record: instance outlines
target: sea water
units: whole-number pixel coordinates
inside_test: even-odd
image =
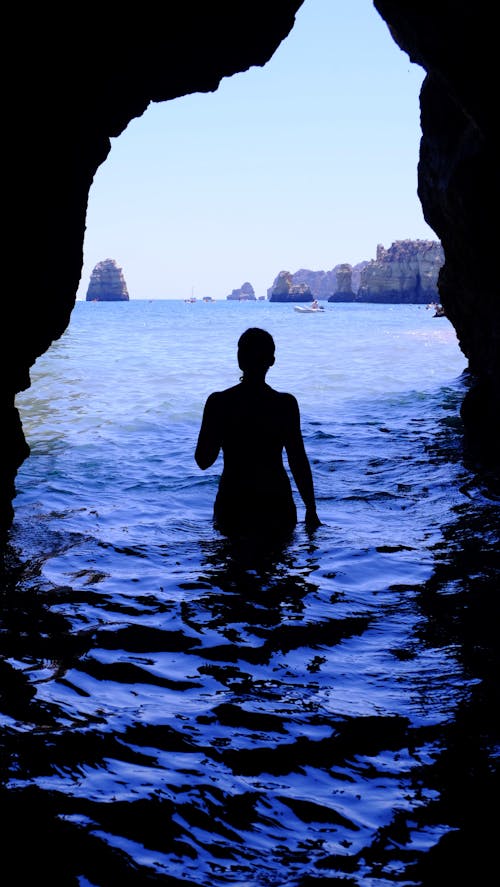
[[[19,876],[77,885],[181,884],[202,887],[302,887],[340,882],[352,885],[419,884],[446,856],[443,846],[457,848],[475,826],[471,812],[485,786],[476,773],[491,772],[497,749],[491,669],[498,659],[491,619],[498,616],[498,497],[464,456],[460,412],[466,364],[451,323],[424,306],[328,304],[320,315],[298,314],[290,304],[186,301],[77,302],[68,330],[32,368],[32,386],[16,398],[31,454],[18,472],[15,520],[4,559],[0,635],[4,692],[0,700],[1,807],[9,812],[5,845],[17,860]],[[290,542],[278,550],[232,546],[212,528],[211,515],[222,462],[202,473],[193,458],[204,402],[209,393],[238,383],[237,339],[250,325],[266,328],[276,340],[276,362],[268,374],[269,385],[296,395],[322,523],[314,534],[304,529],[302,504],[295,490],[300,522]],[[468,737],[463,758],[455,753]]]

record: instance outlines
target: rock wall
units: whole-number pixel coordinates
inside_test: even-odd
[[[313,298],[320,300],[341,301],[349,301],[354,299],[355,293],[359,286],[361,269],[368,263],[364,261],[352,266],[346,263],[339,264],[330,270],[320,270],[300,269],[290,275],[290,286],[301,287]],[[268,299],[274,291],[279,281],[276,277],[272,287],[268,289]],[[343,298],[337,299],[332,297],[337,293],[342,294]],[[291,272],[280,272],[285,275]]]
[[[268,291],[268,300],[272,302],[285,302],[289,303],[302,302],[313,302],[313,295],[308,284],[304,283],[295,283],[293,275],[288,271],[281,271],[275,279],[273,285]]]
[[[321,270],[315,271],[307,269],[300,269],[291,275],[291,281],[292,285],[302,285],[306,287],[312,295],[311,297],[316,299],[327,300],[334,291],[336,284],[336,274],[335,269],[329,270]]]
[[[439,273],[444,262],[444,250],[438,241],[404,240],[395,242],[387,249],[378,244],[376,259],[368,263],[361,272],[361,278],[356,300],[362,302],[391,303],[406,303],[427,304],[431,302],[439,302],[438,281]]]
[[[388,24],[392,37],[414,62],[422,66],[427,72],[420,94],[422,136],[418,167],[418,192],[426,221],[435,232],[444,249],[445,259],[438,281],[440,300],[447,316],[455,327],[461,348],[469,363],[470,379],[462,410],[466,444],[472,457],[488,465],[500,463],[500,300],[498,279],[491,272],[491,261],[497,252],[499,184],[496,84],[497,33],[491,22],[491,7],[483,0],[453,4],[440,0],[427,5],[417,0],[374,0],[374,5]]]
[[[439,301],[438,276],[444,261],[444,252],[439,241],[404,240],[395,241],[387,250],[379,243],[375,260],[359,262],[354,268],[348,263],[339,264],[329,271],[301,269],[294,273],[283,271],[277,276],[268,292],[268,300],[285,302],[301,300],[324,299],[333,302],[351,302],[408,303],[425,304]]]
[[[0,460],[0,529],[7,530],[12,519],[16,471],[28,452],[15,404],[16,393],[29,386],[31,365],[68,326],[81,275],[88,194],[96,172],[107,156],[112,142],[134,118],[143,114],[150,102],[166,101],[189,93],[214,91],[223,77],[267,62],[292,27],[302,0],[254,0],[247,4],[229,4],[222,0],[187,0],[165,4],[121,5],[104,1],[75,6],[72,17],[63,16],[57,6],[6,6],[2,20],[5,41],[10,51],[2,56],[3,78],[4,169],[12,186],[4,191],[3,207],[7,238],[0,376],[0,413],[4,444]],[[500,313],[498,285],[486,260],[496,255],[496,212],[498,204],[498,159],[495,91],[497,50],[490,3],[483,0],[451,4],[446,0],[423,3],[419,0],[374,0],[397,44],[428,72],[421,91],[422,137],[418,170],[418,190],[426,220],[442,244],[446,258],[439,280],[440,299],[469,361],[473,386],[463,412],[468,432],[475,442],[494,441],[486,458],[497,455],[500,406]]]

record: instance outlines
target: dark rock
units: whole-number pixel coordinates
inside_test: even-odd
[[[86,297],[86,301],[129,301],[129,296],[122,270],[113,259],[108,258],[98,263],[92,271]]]
[[[469,363],[473,407],[462,410],[467,436],[476,438],[479,452],[481,436],[488,452],[500,463],[500,442],[497,431],[500,424],[500,298],[491,263],[498,250],[497,215],[499,197],[497,108],[495,100],[497,76],[495,62],[498,53],[496,28],[490,26],[487,0],[450,4],[442,0],[427,4],[412,0],[403,4],[396,0],[374,0],[374,5],[389,26],[392,37],[414,63],[421,65],[427,73],[420,92],[420,116],[422,135],[418,168],[418,192],[426,221],[435,232],[443,247],[445,258],[438,280],[439,298],[447,317],[455,328],[460,346]]]

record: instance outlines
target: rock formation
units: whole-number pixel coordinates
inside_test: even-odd
[[[339,264],[330,270],[320,270],[300,269],[292,274],[282,271],[267,292],[268,299],[272,301],[297,301],[299,295],[307,295],[306,299],[302,298],[301,301],[309,301],[313,299],[335,301],[353,301],[360,282],[361,271],[369,262],[363,261],[352,266],[345,263]],[[286,289],[280,275],[288,275],[289,278]],[[346,269],[350,269],[350,284],[348,282]],[[340,297],[336,298],[337,293]]]
[[[439,241],[404,240],[394,242],[388,250],[378,244],[376,260],[359,262],[354,268],[348,263],[337,264],[331,271],[315,271],[301,269],[293,274],[282,270],[267,293],[269,300],[282,302],[299,301],[309,301],[313,298],[326,299],[331,302],[350,302],[421,303],[439,302],[437,283],[439,273],[444,261],[444,253]]]
[[[291,276],[291,285],[298,286],[303,285],[309,290],[313,298],[323,300],[327,300],[334,291],[336,283],[336,276],[335,269],[326,271],[322,270],[316,271],[302,268],[295,272]]]
[[[241,301],[256,300],[255,292],[253,286],[248,282],[244,282],[240,288],[232,290],[231,294],[227,296],[227,300],[237,300]]]
[[[396,0],[374,0],[374,5],[388,25],[393,38],[414,63],[421,65],[427,72],[420,93],[420,118],[422,134],[418,167],[418,192],[425,219],[443,246],[445,261],[439,275],[439,300],[456,331],[461,348],[469,363],[469,380],[462,411],[465,428],[465,443],[473,458],[490,465],[500,464],[500,300],[497,281],[491,273],[490,258],[498,252],[497,215],[499,200],[497,112],[494,99],[496,83],[497,34],[488,19],[488,5],[486,0],[451,5],[443,0],[428,4],[413,0],[402,4]]]
[[[23,6],[9,5],[3,24],[12,52],[2,58],[5,68],[4,127],[13,137],[4,141],[4,166],[15,186],[4,193],[4,216],[8,221],[6,301],[2,322],[0,413],[4,445],[0,460],[0,527],[7,530],[12,520],[16,470],[29,453],[14,400],[17,393],[30,386],[30,367],[68,327],[80,280],[89,190],[97,171],[110,152],[111,142],[153,102],[169,101],[178,96],[216,90],[222,78],[267,62],[291,29],[302,0],[254,0],[248,4],[230,4],[217,0],[207,4],[196,0],[134,7],[102,1],[95,16],[85,7],[79,8],[77,32],[56,6],[33,6],[28,17]],[[497,78],[497,47],[489,0],[467,0],[459,4],[436,0],[431,4],[413,0],[374,0],[375,7],[388,25],[393,39],[426,73],[420,96],[421,143],[418,167],[418,191],[425,218],[444,248],[445,262],[439,276],[439,296],[470,366],[470,390],[462,410],[468,438],[480,458],[500,457],[500,297],[489,259],[497,253],[496,209],[498,202],[497,104],[491,100]],[[95,48],[89,65],[89,47]]]
[[[294,283],[293,278],[289,271],[281,271],[275,279],[272,287],[268,289],[268,299],[272,302],[311,302],[314,298],[310,288],[306,283]]]
[[[108,258],[98,263],[92,271],[86,296],[86,301],[129,301],[129,296],[127,287],[122,270],[113,259]]]
[[[431,302],[439,302],[438,283],[439,272],[444,262],[444,254],[441,244],[435,241],[404,240],[395,242],[386,250],[380,243],[377,247],[376,259],[368,263],[361,272],[361,278],[356,300],[362,302],[427,304]]]
[[[356,295],[353,289],[353,270],[351,264],[346,263],[336,266],[335,273],[336,280],[334,292],[328,299],[329,302],[350,302],[355,300]]]

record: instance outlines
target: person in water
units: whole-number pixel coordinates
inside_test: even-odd
[[[275,342],[268,332],[259,328],[250,328],[243,333],[238,342],[238,364],[242,372],[240,383],[223,391],[213,392],[206,400],[195,455],[198,466],[204,471],[214,464],[221,450],[223,454],[223,468],[214,505],[214,521],[216,528],[226,535],[256,534],[283,535],[292,532],[297,522],[297,513],[289,477],[283,463],[283,449],[286,453],[290,469],[305,507],[305,523],[309,530],[321,525],[317,513],[312,473],[302,437],[298,402],[292,394],[278,392],[266,383],[266,373],[275,361]]]

